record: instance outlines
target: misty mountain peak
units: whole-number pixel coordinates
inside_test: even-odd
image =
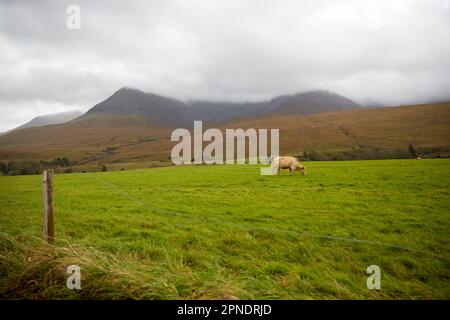
[[[49,125],[61,124],[70,121],[79,117],[84,113],[79,110],[72,110],[70,111],[63,112],[52,114],[38,116],[34,118],[30,121],[15,129],[38,127]]]
[[[82,118],[105,115],[134,115],[143,116],[156,121],[167,124],[180,124],[186,122],[188,107],[181,101],[149,93],[144,92],[138,89],[127,87],[123,87],[117,91],[110,97],[91,108]]]
[[[257,102],[227,102],[193,101],[187,103],[171,98],[145,92],[135,88],[124,87],[116,91],[113,95],[91,108],[84,117],[107,115],[134,115],[143,116],[155,121],[171,125],[189,125],[195,120],[201,120],[209,122],[221,122],[243,117],[249,117],[267,114],[307,114],[336,111],[346,109],[361,108],[356,103],[340,95],[324,90],[319,90],[280,96],[267,101]]]

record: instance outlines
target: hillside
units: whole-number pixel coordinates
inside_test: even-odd
[[[435,104],[369,109],[346,110],[337,112],[308,115],[273,115],[247,118],[211,126],[222,128],[280,128],[281,154],[303,155],[306,151],[313,158],[335,159],[346,158],[388,158],[409,156],[407,149],[410,143],[424,155],[441,156],[449,156],[450,138],[450,102]],[[175,143],[170,140],[171,131],[175,128],[138,115],[127,116],[113,115],[96,116],[92,115],[65,124],[19,130],[0,137],[0,160],[5,161],[29,159],[51,159],[64,156],[81,163],[98,163],[131,162],[151,160],[170,162],[170,152]],[[187,128],[193,128],[191,123]]]
[[[122,116],[91,116],[64,124],[19,130],[0,137],[0,159],[14,159],[29,160],[52,159],[56,157],[64,156],[82,163],[95,161],[116,153],[114,150],[123,146],[130,147],[142,144],[149,144],[151,152],[146,148],[142,148],[138,157],[164,158],[166,153],[161,154],[158,150],[161,140],[170,139],[171,129],[144,117],[135,115],[129,116]],[[135,161],[134,157],[126,157],[127,161]]]
[[[352,110],[344,110],[339,112],[316,114],[305,116],[273,116],[244,119],[226,124],[223,127],[262,128],[280,128],[280,138],[281,152],[287,154],[303,155],[305,151],[312,151],[320,153],[327,159],[338,159],[342,157],[346,159],[361,158],[365,159],[380,158],[405,157],[409,156],[407,149],[410,144],[422,150],[422,155],[445,156],[450,156],[450,102],[407,106]]]

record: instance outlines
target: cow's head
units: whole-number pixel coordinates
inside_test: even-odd
[[[297,170],[299,170],[305,177],[306,173],[306,169],[305,166],[299,163],[297,166]]]

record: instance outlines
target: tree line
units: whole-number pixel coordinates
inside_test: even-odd
[[[66,157],[59,157],[49,161],[43,160],[38,161],[36,160],[24,160],[20,161],[0,162],[0,170],[3,175],[27,175],[40,174],[46,169],[67,168],[62,171],[67,173],[71,172],[70,166],[72,165],[71,161]]]

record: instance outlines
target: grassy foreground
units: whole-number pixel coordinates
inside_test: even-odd
[[[308,176],[260,176],[258,167],[250,165],[197,166],[173,167],[126,171],[55,175],[56,242],[50,246],[42,243],[42,193],[40,176],[0,177],[0,298],[41,298],[223,299],[450,299],[450,160],[386,160],[381,161],[323,162],[306,163]],[[73,264],[81,266],[81,290],[66,289],[66,267]],[[366,267],[376,264],[381,268],[381,290],[368,290]]]

